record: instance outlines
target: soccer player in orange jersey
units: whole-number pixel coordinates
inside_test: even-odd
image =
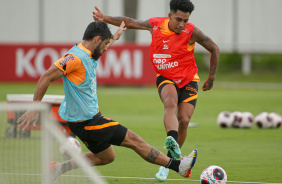
[[[167,156],[177,158],[181,157],[181,153],[180,148],[183,144],[186,138],[188,125],[195,108],[196,104],[199,78],[197,74],[198,70],[195,60],[194,53],[195,43],[202,45],[206,50],[210,52],[210,67],[209,76],[202,86],[203,92],[212,89],[219,58],[219,49],[212,39],[207,36],[197,27],[193,24],[188,22],[190,16],[195,7],[190,0],[170,0],[170,11],[167,17],[156,17],[143,21],[121,16],[115,17],[104,15],[98,7],[95,7],[96,11],[93,12],[93,18],[97,21],[101,21],[118,26],[123,20],[127,29],[138,29],[151,31],[152,37],[152,41],[149,49],[152,66],[158,75],[156,82],[159,94],[164,106],[164,123],[167,134],[166,145],[169,151]],[[166,181],[169,169],[161,167],[155,178],[161,181]]]

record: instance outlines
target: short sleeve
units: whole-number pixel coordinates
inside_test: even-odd
[[[76,56],[71,54],[68,54],[64,56],[54,63],[58,68],[64,72],[64,75],[66,75],[75,71],[80,68],[80,67],[82,64],[82,62],[80,58]]]

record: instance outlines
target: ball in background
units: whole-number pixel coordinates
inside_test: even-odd
[[[234,121],[232,126],[235,128],[239,128],[241,123],[242,123],[242,113],[238,111],[236,111],[232,113],[234,117]]]
[[[219,167],[221,166],[212,165],[204,169],[201,174],[200,179],[201,184],[226,184],[227,182],[227,175],[223,168]]]
[[[60,154],[66,159],[71,159],[71,157],[69,153],[68,148],[80,154],[82,150],[81,146],[78,140],[72,137],[68,137],[65,142],[61,145],[60,146]]]
[[[231,113],[227,111],[222,111],[224,112],[219,113],[217,119],[217,123],[220,127],[224,128],[228,128],[231,127],[234,121],[234,115]]]
[[[249,112],[243,112],[242,115],[242,119],[240,124],[239,125],[240,128],[251,128],[253,124],[254,118],[253,114]]]
[[[273,112],[272,112],[268,114],[268,118],[270,122],[271,126],[270,124],[270,128],[279,128],[282,122],[282,118],[280,114]]]
[[[266,128],[270,128],[271,126],[271,124],[269,120],[268,113],[266,112],[262,112],[260,113],[255,117],[254,122],[258,127],[263,129]]]

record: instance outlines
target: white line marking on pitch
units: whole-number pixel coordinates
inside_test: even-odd
[[[135,177],[125,177],[109,176],[101,176],[99,177],[107,178],[124,179],[136,179],[151,180],[155,180],[155,178],[151,178]],[[229,181],[227,182],[236,183],[253,184],[282,184],[282,183],[274,183],[258,182],[250,182],[234,181]],[[34,175],[43,175],[41,174],[34,174],[18,173],[0,173],[0,175],[31,175],[29,176]],[[166,180],[173,181],[193,181],[198,182],[201,180],[184,179],[168,179]],[[64,177],[87,177],[89,176],[75,175],[61,175]]]

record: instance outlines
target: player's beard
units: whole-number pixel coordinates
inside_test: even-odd
[[[92,58],[97,61],[103,53],[103,51],[101,54],[100,49],[101,44],[100,42],[94,50],[93,55],[92,53]]]

